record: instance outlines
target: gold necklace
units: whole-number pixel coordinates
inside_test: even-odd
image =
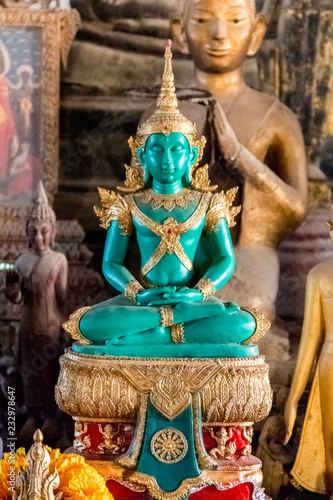
[[[176,206],[182,208],[186,208],[189,201],[195,201],[198,197],[199,193],[195,191],[185,188],[177,193],[173,194],[161,194],[149,189],[135,195],[138,200],[143,203],[150,204],[153,210],[156,210],[162,207],[166,210],[169,211],[173,210]]]
[[[143,275],[147,275],[150,270],[154,268],[166,253],[176,255],[182,263],[189,271],[193,271],[193,264],[185,252],[180,241],[180,236],[184,234],[195,226],[203,217],[207,211],[211,198],[211,193],[203,193],[199,204],[195,211],[185,222],[179,223],[171,217],[167,218],[161,225],[142,212],[135,202],[133,195],[128,195],[127,200],[129,206],[133,217],[134,217],[154,233],[162,239],[153,254],[142,268]]]

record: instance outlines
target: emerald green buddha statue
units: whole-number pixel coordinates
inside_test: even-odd
[[[170,44],[167,43],[163,81],[155,113],[138,128],[136,139],[130,138],[129,142],[137,167],[127,167],[125,186],[118,188],[124,195],[100,189],[102,208],[94,207],[107,233],[103,262],[103,272],[108,282],[122,293],[118,296],[93,306],[83,308],[75,312],[64,326],[79,343],[74,344],[73,349],[81,352],[127,356],[188,356],[192,357],[243,356],[258,355],[257,348],[251,343],[267,331],[269,324],[255,309],[243,310],[235,303],[221,301],[212,295],[230,279],[234,269],[234,255],[229,230],[241,208],[231,206],[236,194],[236,189],[214,194],[216,187],[209,184],[208,166],[199,167],[206,138],[196,139],[196,127],[179,112],[172,69]],[[130,238],[136,238],[141,256],[141,273],[136,280],[124,264]]]

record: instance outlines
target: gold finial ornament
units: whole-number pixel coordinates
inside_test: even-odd
[[[159,96],[157,100],[157,108],[151,117],[138,128],[137,135],[138,141],[142,147],[150,135],[156,133],[161,133],[167,135],[173,132],[182,133],[188,140],[191,146],[194,144],[197,132],[195,124],[182,115],[178,108],[178,102],[175,90],[174,77],[171,61],[172,56],[171,49],[171,40],[166,41],[165,57],[165,65],[162,80],[162,85]]]
[[[33,436],[34,444],[30,449],[26,458],[27,466],[25,470],[19,472],[17,479],[17,485],[19,489],[19,494],[14,493],[13,500],[60,500],[63,496],[62,492],[54,496],[54,490],[59,487],[60,481],[58,472],[56,469],[52,474],[49,472],[50,462],[50,456],[46,448],[43,444],[43,434],[38,428]]]

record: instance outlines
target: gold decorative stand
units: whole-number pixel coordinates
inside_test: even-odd
[[[210,358],[202,359],[180,358],[133,358],[79,354],[68,348],[60,360],[61,370],[56,390],[56,401],[60,408],[71,415],[75,421],[75,433],[74,450],[82,455],[105,477],[109,489],[117,500],[117,484],[137,492],[137,499],[177,500],[188,495],[190,499],[209,498],[203,494],[208,487],[220,490],[222,499],[225,490],[251,484],[251,499],[264,499],[265,495],[261,487],[262,477],[260,460],[251,455],[252,424],[267,417],[271,408],[272,394],[268,374],[268,367],[262,356],[247,358]],[[205,470],[199,477],[183,482],[175,492],[165,492],[160,489],[153,477],[135,471],[135,462],[139,453],[145,421],[144,409],[148,399],[161,414],[172,421],[193,401],[194,428],[199,463],[208,459],[219,466],[214,470]],[[202,425],[203,442],[205,449],[200,451],[199,425]],[[126,453],[134,439],[135,447],[131,456]],[[140,413],[139,423],[134,434],[135,424]]]

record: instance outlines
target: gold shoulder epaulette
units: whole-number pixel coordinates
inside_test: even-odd
[[[222,191],[213,195],[210,205],[210,207],[206,215],[204,230],[207,232],[213,232],[217,231],[218,222],[220,218],[224,218],[227,222],[229,227],[232,227],[236,225],[235,216],[241,211],[241,206],[232,206],[238,190],[238,187],[229,190],[225,193]]]
[[[101,200],[102,207],[94,206],[94,210],[100,221],[100,226],[105,229],[109,229],[110,225],[112,221],[117,221],[124,235],[130,236],[133,231],[133,225],[131,212],[125,198],[120,195],[106,189],[98,188]]]

